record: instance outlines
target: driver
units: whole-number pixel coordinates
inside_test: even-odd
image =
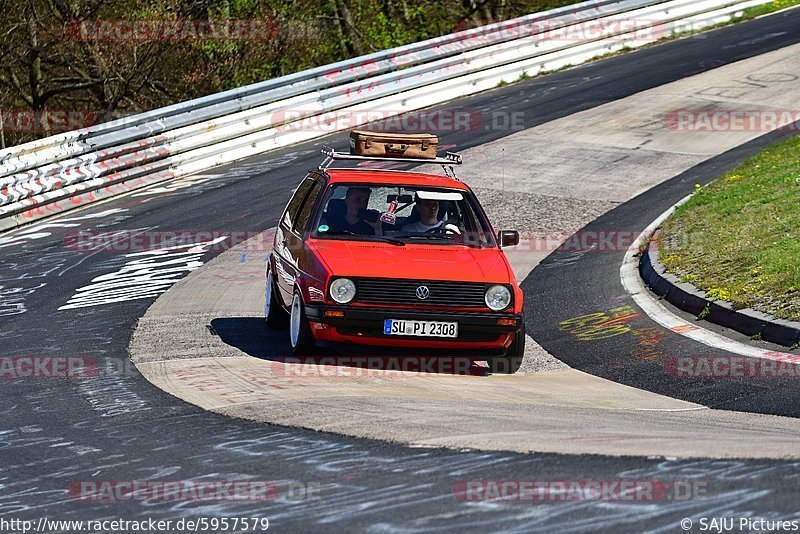
[[[416,222],[404,225],[401,229],[401,232],[416,233],[424,233],[434,228],[440,227],[443,223],[443,221],[438,220],[439,204],[438,200],[428,199],[418,199],[414,208],[420,214],[420,220]]]

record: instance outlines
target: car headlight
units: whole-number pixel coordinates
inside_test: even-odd
[[[495,285],[488,288],[485,294],[485,302],[489,308],[495,311],[500,311],[508,307],[511,302],[511,293],[507,287],[502,285]]]
[[[349,303],[354,299],[356,292],[356,288],[354,283],[352,280],[345,278],[340,278],[333,281],[330,287],[330,297],[336,302],[340,304],[345,304]]]

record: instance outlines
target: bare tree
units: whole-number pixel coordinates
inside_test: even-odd
[[[181,75],[174,70],[159,68],[175,60],[169,57],[177,49],[166,42],[138,42],[121,39],[97,40],[95,36],[82,33],[81,21],[103,18],[112,21],[123,2],[107,0],[31,0],[5,6],[6,14],[0,28],[5,43],[0,71],[1,106],[23,107],[46,116],[48,111],[81,110],[106,118],[121,109],[134,111],[170,101],[173,97],[167,89],[171,81],[178,81]]]

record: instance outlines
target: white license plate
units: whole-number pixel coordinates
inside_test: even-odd
[[[423,321],[415,320],[407,320],[385,319],[384,326],[384,335],[399,335],[429,337],[439,337],[456,338],[458,335],[458,322],[452,322]]]

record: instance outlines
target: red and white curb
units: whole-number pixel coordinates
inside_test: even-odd
[[[731,339],[686,321],[665,308],[646,286],[639,273],[639,260],[637,253],[646,239],[681,205],[688,201],[692,195],[688,195],[664,212],[640,234],[626,252],[620,270],[620,275],[622,284],[637,304],[651,319],[673,332],[711,347],[744,356],[791,363],[800,363],[800,356],[784,352],[772,351],[751,346]]]

